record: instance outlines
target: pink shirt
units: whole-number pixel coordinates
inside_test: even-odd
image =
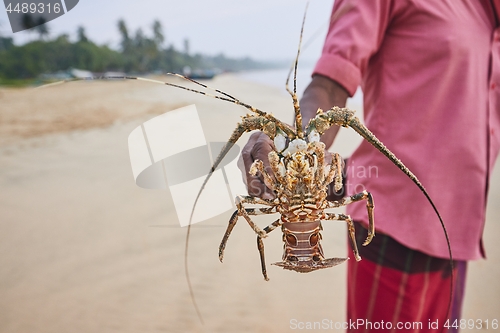
[[[449,234],[454,258],[461,260],[477,259],[483,255],[481,240],[484,223],[488,179],[500,147],[500,32],[495,19],[496,10],[488,0],[440,1],[416,0],[336,0],[332,18],[322,55],[317,64],[314,73],[329,77],[343,86],[352,97],[359,84],[363,87],[365,120],[367,127],[415,173],[427,190],[442,215]],[[348,167],[349,195],[366,189],[373,194],[375,203],[375,223],[378,230],[391,236],[406,246],[442,258],[448,258],[447,245],[438,219],[424,196],[410,180],[365,140],[353,154]],[[368,224],[365,202],[349,205],[347,212],[356,220]]]

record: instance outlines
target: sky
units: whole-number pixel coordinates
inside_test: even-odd
[[[190,53],[201,53],[209,55],[223,54],[232,57],[250,57],[257,60],[286,60],[293,59],[297,50],[300,28],[306,4],[306,0],[258,0],[246,1],[224,0],[95,0],[80,0],[76,7],[62,16],[48,23],[51,38],[64,33],[68,34],[72,40],[76,40],[76,31],[78,26],[84,26],[88,37],[98,44],[106,44],[118,50],[120,38],[117,27],[117,20],[124,19],[130,31],[134,33],[140,27],[146,35],[152,36],[152,24],[155,19],[162,23],[167,45],[173,44],[176,49],[184,50],[184,39],[189,39]],[[301,61],[313,63],[319,56],[327,30],[333,0],[310,0],[304,35],[304,42],[307,46],[301,56]],[[4,37],[13,37],[15,43],[19,45],[38,38],[36,33],[24,31],[16,33],[12,33],[4,7],[0,12],[0,35]]]

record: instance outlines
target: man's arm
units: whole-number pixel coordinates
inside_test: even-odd
[[[320,108],[326,111],[334,106],[345,107],[348,94],[344,88],[334,81],[324,76],[319,75],[315,75],[305,91],[300,103],[303,120],[303,124],[306,126],[310,120],[316,116],[317,109]],[[240,167],[247,181],[248,193],[252,196],[256,196],[269,199],[273,197],[272,193],[265,185],[262,179],[257,176],[253,176],[248,173],[253,162],[257,159],[262,160],[267,171],[272,174],[268,159],[268,154],[273,148],[273,143],[263,132],[257,132],[252,135],[248,142],[242,150],[242,155]],[[339,128],[335,125],[322,135],[322,140],[328,148],[331,146]]]
[[[344,88],[336,82],[324,76],[319,75],[315,75],[305,91],[300,103],[304,126],[307,126],[309,120],[315,117],[317,109],[320,108],[325,112],[334,106],[345,107],[348,94]],[[327,148],[331,146],[339,130],[339,126],[334,126],[322,135],[321,140],[325,143]]]

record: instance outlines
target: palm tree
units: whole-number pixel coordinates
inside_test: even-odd
[[[40,16],[36,21],[36,30],[39,34],[39,38],[42,39],[49,34],[49,30],[47,25],[46,22],[47,22],[45,18],[42,16]]]
[[[39,37],[41,40],[45,36],[49,34],[49,32],[48,28],[46,24],[46,19],[42,16],[41,15],[38,19],[34,19],[33,16],[28,13],[22,15],[21,19],[21,23],[22,27],[26,30],[28,30],[35,28],[35,30],[39,33]],[[32,30],[29,32],[34,31]]]
[[[161,21],[155,20],[153,23],[153,27],[152,25],[154,36],[154,40],[158,48],[159,47],[160,47],[163,42],[164,42],[165,38],[162,30],[162,26],[160,22]]]
[[[85,28],[83,26],[79,26],[77,29],[77,34],[79,43],[80,42],[87,42],[89,41],[87,37],[85,32]]]
[[[27,30],[35,27],[36,25],[36,23],[32,16],[28,13],[24,14],[23,14],[21,18],[21,24],[23,28]]]
[[[127,52],[130,48],[131,42],[128,31],[128,29],[124,20],[122,19],[121,18],[118,22],[118,28],[120,33],[122,37],[121,46],[122,46],[122,50],[123,52]]]

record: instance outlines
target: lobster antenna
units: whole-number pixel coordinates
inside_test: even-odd
[[[298,62],[301,48],[303,33],[307,12],[309,4],[309,0],[306,5],[300,32],[299,43],[296,57],[293,63],[287,76],[286,84],[285,85],[286,89],[291,96],[292,97],[295,114],[295,124],[297,136],[302,139],[304,136],[302,125],[302,117],[300,112],[300,108],[296,92],[296,83]],[[293,82],[293,93],[289,88],[289,80],[293,70],[294,75]]]
[[[267,113],[241,101],[230,95],[222,91],[213,88],[194,80],[179,74],[171,73],[166,73],[165,75],[175,76],[191,82],[213,91],[226,97],[215,95],[217,94],[209,94],[203,91],[198,90],[186,87],[176,84],[148,78],[128,76],[102,76],[79,78],[75,78],[63,80],[39,86],[34,89],[41,89],[66,83],[78,81],[109,80],[135,80],[170,86],[206,96],[235,104],[243,107],[258,115],[263,116],[272,121],[284,132],[292,139],[297,135],[286,125],[272,115]]]
[[[190,78],[186,76],[175,73],[171,73],[169,72],[164,75],[175,76],[185,80],[189,81],[197,85],[201,86],[206,89],[214,91],[231,99],[234,101],[239,101],[238,99],[232,96],[227,93],[216,88],[212,88],[209,86]]]
[[[46,84],[35,88],[36,89],[41,89],[76,81],[113,80],[132,80],[143,81],[158,84],[170,86],[178,88],[213,98],[222,100],[244,106],[245,107],[244,103],[240,103],[237,99],[232,96],[217,89],[213,89],[194,80],[188,78],[179,74],[171,73],[166,73],[166,75],[179,77],[188,81],[198,84],[209,90],[215,91],[216,92],[227,97],[223,97],[216,95],[208,94],[205,92],[175,84],[158,80],[140,77],[126,76],[102,76],[79,78],[75,78],[58,81],[53,83]]]
[[[202,316],[197,304],[190,278],[188,266],[188,258],[189,242],[191,227],[191,220],[192,216],[191,216],[187,229],[186,236],[185,249],[184,264],[186,280],[187,282],[191,300],[201,324],[204,325],[203,317]]]
[[[445,236],[447,244],[451,272],[450,285],[450,294],[447,311],[448,315],[451,315],[451,310],[452,304],[455,274],[454,273],[454,266],[451,245],[448,233],[443,220],[437,208],[424,187],[416,176],[384,145],[363,125],[359,121],[355,116],[347,124],[367,141],[383,154],[405,174],[409,177],[412,181],[421,191],[431,205],[439,220]]]

